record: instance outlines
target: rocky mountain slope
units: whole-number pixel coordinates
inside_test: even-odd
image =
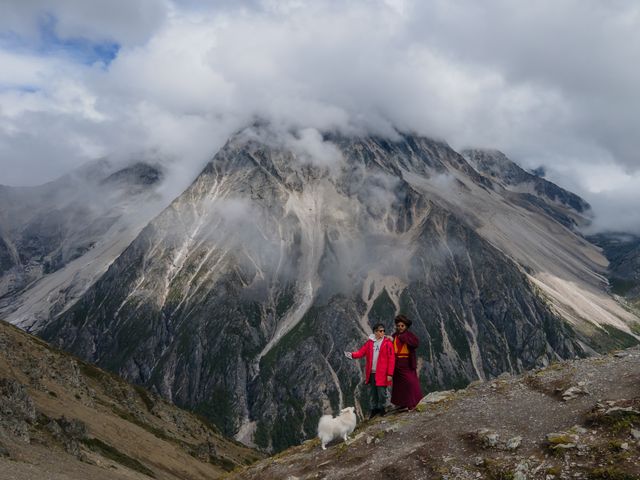
[[[573,230],[584,218],[586,203],[539,178],[535,188],[520,191],[510,183],[476,169],[445,143],[407,135],[394,140],[328,135],[313,142],[301,135],[285,139],[261,128],[244,131],[229,141],[185,192],[149,224],[77,302],[42,326],[39,334],[66,349],[211,419],[225,432],[249,444],[276,451],[313,436],[320,414],[354,403],[359,412],[367,410],[367,396],[361,391],[359,366],[341,354],[360,345],[377,320],[389,324],[399,310],[415,320],[414,330],[423,343],[419,353],[419,375],[426,390],[459,387],[474,381],[637,342],[638,319],[607,294],[606,261],[599,250]]]
[[[177,479],[205,479],[218,478],[228,470],[260,458],[259,454],[221,436],[218,430],[190,413],[181,410],[142,388],[125,383],[122,379],[50,347],[40,340],[0,321],[0,478],[18,480],[39,478],[58,479],[131,479],[138,478]]]
[[[360,424],[347,444],[337,439],[324,452],[316,438],[246,468],[238,468],[229,478],[248,480],[272,478],[295,480],[318,479],[439,479],[542,479],[611,479],[630,480],[640,478],[640,350],[636,347],[613,355],[599,356],[585,360],[559,362],[518,376],[503,375],[491,381],[475,383],[463,390],[431,393],[411,412],[388,414]]]
[[[542,208],[555,219],[567,227],[579,226],[585,223],[585,216],[589,215],[590,207],[588,203],[578,196],[561,188],[545,179],[527,172],[509,159],[501,151],[491,150],[469,149],[462,152],[466,160],[479,172],[487,176],[507,190],[522,194],[522,197]]]
[[[162,170],[157,166],[142,162],[127,165],[101,160],[81,168],[55,181],[36,187],[14,187],[0,186],[0,318],[30,330],[36,330],[41,323],[58,314],[71,304],[96,280],[135,237],[146,223],[167,204],[158,191],[163,175]]]
[[[609,232],[590,236],[588,240],[601,247],[609,262],[607,273],[611,287],[613,293],[625,299],[630,307],[635,313],[640,313],[640,237],[633,234],[618,232]]]

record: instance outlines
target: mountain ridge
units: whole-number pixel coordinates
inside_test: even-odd
[[[543,365],[552,361],[633,342],[636,319],[606,294],[605,261],[600,252],[543,208],[512,200],[523,193],[510,191],[472,168],[462,156],[443,143],[423,138],[404,137],[396,141],[374,138],[333,137],[329,143],[306,145],[308,150],[325,152],[322,163],[300,146],[301,139],[282,139],[250,130],[231,139],[182,195],[143,229],[141,233],[78,302],[39,332],[47,339],[209,417],[227,434],[275,451],[313,435],[314,421],[322,412],[354,400],[360,412],[367,409],[367,400],[360,390],[358,367],[345,363],[340,352],[354,347],[374,322],[401,310],[416,320],[415,327],[424,344],[419,363],[421,381],[431,389],[463,385],[471,381]],[[277,430],[283,417],[290,423],[290,431]]]
[[[156,190],[163,177],[160,167],[139,161],[127,166],[104,159],[89,164],[52,182],[36,187],[4,187],[0,188],[0,290],[0,314],[3,318],[28,330],[37,330],[39,324],[62,311],[79,296],[94,281],[137,234],[142,227],[163,207],[164,201]]]

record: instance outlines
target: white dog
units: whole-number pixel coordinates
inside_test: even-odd
[[[318,436],[321,440],[322,450],[326,449],[326,444],[336,438],[342,437],[346,444],[348,439],[348,435],[353,432],[356,426],[357,420],[356,416],[354,412],[354,407],[348,407],[341,410],[340,414],[336,417],[332,417],[331,415],[324,415],[320,418],[318,426]]]

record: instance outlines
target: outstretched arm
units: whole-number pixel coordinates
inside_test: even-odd
[[[352,358],[356,359],[365,356],[366,352],[367,343],[365,341],[365,344],[357,351],[356,352],[352,352]]]

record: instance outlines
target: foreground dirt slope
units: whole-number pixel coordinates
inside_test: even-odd
[[[256,452],[224,437],[212,426],[140,388],[128,384],[121,379],[54,349],[35,337],[31,336],[4,322],[0,322],[0,479],[132,479],[136,478],[179,479],[215,479],[237,466],[253,462],[261,456]]]
[[[473,385],[464,390],[433,393],[422,402],[415,411],[395,414],[363,423],[356,429],[349,444],[336,442],[323,452],[316,439],[231,474],[232,479],[405,479],[549,479],[640,479],[640,350],[634,348],[605,356],[559,363],[519,376],[503,376],[493,381]]]

